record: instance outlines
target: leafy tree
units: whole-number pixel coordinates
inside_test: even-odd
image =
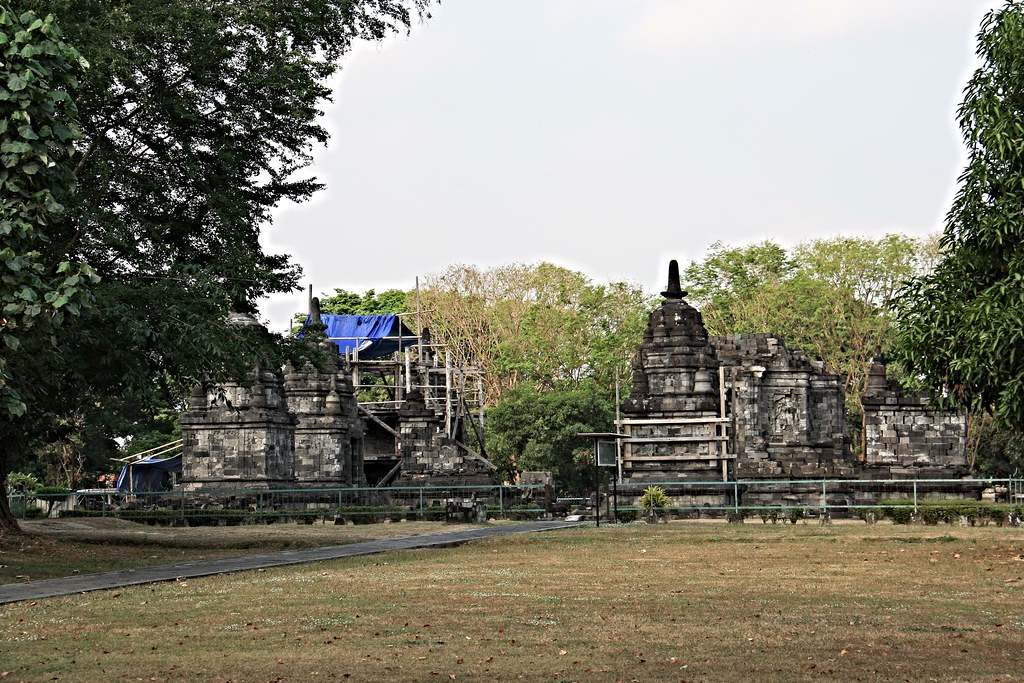
[[[372,315],[404,313],[408,311],[407,298],[406,292],[395,289],[385,290],[378,295],[374,289],[368,290],[362,295],[337,288],[332,296],[320,299],[320,309],[324,313],[347,315]]]
[[[35,398],[52,385],[53,359],[63,354],[56,335],[66,321],[89,312],[92,304],[91,287],[99,279],[89,266],[63,252],[54,236],[65,212],[64,206],[75,186],[72,161],[79,132],[76,105],[70,94],[78,89],[78,79],[87,62],[62,40],[60,29],[51,15],[42,19],[30,11],[18,14],[0,5],[0,163],[0,234],[3,238],[0,260],[0,335],[4,352],[0,355],[0,491],[14,460],[10,442],[16,438],[16,423],[22,428],[30,421],[24,416]],[[0,496],[0,526],[13,521],[5,496]]]
[[[256,361],[275,365],[287,355],[300,362],[306,346],[253,327],[224,325],[228,312],[253,313],[259,297],[295,288],[299,270],[284,256],[263,253],[259,231],[279,202],[306,200],[320,185],[294,173],[309,163],[311,146],[328,138],[318,119],[339,59],[357,39],[377,39],[408,26],[427,0],[269,0],[257,3],[141,0],[123,4],[94,0],[20,0],[5,15],[2,76],[4,156],[5,186],[3,230],[26,242],[1,251],[8,277],[23,277],[29,253],[40,252],[47,282],[19,312],[20,289],[3,282],[5,344],[20,347],[5,356],[0,423],[0,485],[13,464],[53,438],[62,416],[77,415],[92,423],[96,410],[169,405],[178,389],[206,376],[209,381],[246,377]],[[91,63],[75,96],[80,135],[72,166],[70,144],[77,134],[68,94],[74,91],[75,55],[56,43],[43,50],[25,49],[26,41],[43,41],[41,28],[54,22],[15,28],[27,6],[59,18],[67,41]],[[13,138],[28,124],[10,103],[13,96],[40,110],[32,118],[33,134],[46,143],[53,165],[34,166],[27,155],[44,142]],[[47,323],[49,334],[33,333],[31,345],[10,333],[11,319],[21,331],[28,316]],[[37,235],[18,225],[38,226],[45,219],[46,249],[36,246]],[[15,530],[17,524],[0,501],[0,528]],[[54,78],[24,78],[26,70],[52,69]],[[68,195],[73,172],[78,192]],[[54,217],[59,202],[67,209]]]
[[[533,265],[513,264],[483,271],[471,266],[454,266],[427,279],[421,295],[424,323],[435,337],[444,341],[458,364],[476,364],[485,369],[487,402],[493,406],[505,391],[519,387],[530,387],[539,391],[572,390],[596,383],[611,398],[616,368],[625,375],[646,326],[646,316],[654,302],[636,285],[623,282],[595,284],[582,274],[547,263]]]
[[[591,438],[575,436],[579,433],[611,431],[614,423],[614,402],[594,386],[573,390],[539,392],[529,388],[520,388],[508,391],[502,395],[500,404],[489,411],[486,429],[489,455],[504,476],[512,480],[519,472],[539,470],[553,472],[556,488],[563,492],[579,493],[593,487],[593,443]]]
[[[977,54],[981,63],[967,85],[957,116],[968,157],[941,239],[943,257],[932,273],[916,280],[899,300],[899,333],[894,355],[910,374],[931,389],[940,405],[965,407],[975,412],[992,411],[998,425],[1024,430],[1024,223],[1019,219],[1024,211],[1024,20],[1024,6],[1017,2],[1009,2],[984,17],[978,37]]]

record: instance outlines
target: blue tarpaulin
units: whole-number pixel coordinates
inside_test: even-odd
[[[371,360],[417,345],[416,335],[402,323],[399,317],[393,314],[373,315],[352,315],[322,314],[321,318],[326,327],[326,336],[339,347],[339,353],[351,355],[354,350],[358,350],[359,358]],[[304,328],[309,322],[308,316]]]
[[[170,472],[182,472],[182,456],[179,454],[173,457],[161,459],[155,458],[140,460],[124,466],[117,480],[117,490],[121,493],[140,493],[166,491],[171,490],[170,477]]]

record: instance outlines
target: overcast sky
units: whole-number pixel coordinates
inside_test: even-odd
[[[668,260],[699,260],[714,241],[735,245],[772,239],[789,247],[806,239],[843,234],[876,237],[895,230],[921,236],[941,228],[964,159],[954,116],[964,85],[975,65],[974,38],[986,10],[1002,3],[989,0],[446,0],[407,36],[358,48],[345,60],[325,122],[332,138],[316,155],[313,172],[327,187],[307,204],[282,206],[263,236],[267,250],[292,254],[316,292],[410,289],[421,278],[457,263],[487,266],[548,261],[580,271],[596,281],[628,279],[655,293],[664,285]],[[304,293],[268,299],[260,309],[275,330],[284,331],[291,312],[305,309]]]

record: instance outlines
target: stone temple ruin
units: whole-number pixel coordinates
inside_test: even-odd
[[[493,485],[493,466],[466,444],[480,429],[473,421],[480,402],[475,370],[453,366],[442,347],[432,344],[426,334],[418,338],[395,316],[321,316],[314,298],[309,324],[326,330],[326,338],[320,344],[329,357],[324,367],[253,368],[250,387],[237,383],[194,388],[188,411],[182,417],[183,451],[180,487],[186,491],[356,487],[432,485]],[[259,325],[249,316],[234,315],[228,324]]]
[[[678,265],[673,260],[663,303],[650,314],[648,328],[632,365],[632,396],[623,406],[618,430],[629,437],[622,442],[621,482],[633,484],[751,480],[872,479],[957,478],[967,474],[966,422],[963,416],[931,409],[925,396],[907,396],[885,378],[885,368],[879,360],[874,363],[863,399],[865,453],[856,458],[845,435],[845,402],[841,376],[826,372],[822,363],[797,350],[789,350],[779,338],[764,333],[709,337],[699,312],[686,302],[679,282]]]
[[[863,454],[854,454],[846,436],[843,379],[826,371],[823,364],[766,333],[709,337],[700,313],[686,301],[673,260],[663,303],[650,314],[648,327],[632,364],[632,397],[623,404],[618,431],[624,435],[618,473],[622,484],[678,484],[677,497],[686,484],[729,481],[778,482],[744,498],[744,505],[812,500],[814,490],[801,492],[801,480],[881,481],[961,478],[968,473],[965,418],[930,408],[924,396],[907,396],[886,379],[884,364],[874,362],[863,397]],[[395,316],[354,316],[344,321],[321,315],[312,298],[309,325],[326,330],[322,343],[330,357],[325,368],[253,368],[252,385],[197,388],[182,422],[184,443],[181,485],[184,490],[396,486],[485,486],[495,484],[494,467],[469,444],[475,439],[482,454],[482,383],[477,369],[455,367],[442,346],[432,344],[426,331],[417,336]],[[720,485],[700,500],[710,504],[728,504]],[[258,325],[247,316],[234,316],[230,324]]]

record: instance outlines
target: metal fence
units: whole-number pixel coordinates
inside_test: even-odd
[[[652,486],[662,489],[668,500],[659,512],[683,516],[719,516],[740,519],[757,515],[773,521],[784,517],[793,520],[803,516],[856,517],[869,512],[880,518],[883,514],[898,519],[942,507],[955,512],[958,506],[966,510],[993,508],[999,512],[1020,517],[1024,509],[1024,479],[935,479],[867,480],[810,479],[806,480],[750,480],[726,482],[652,482],[640,484],[619,484],[608,491],[607,505],[615,516],[629,517],[649,510],[641,505],[645,491]]]
[[[441,520],[505,517],[530,520],[546,513],[593,515],[594,497],[546,499],[543,486],[444,486],[267,490],[216,490],[123,494],[111,489],[80,491],[68,494],[10,495],[8,500],[15,517],[115,517],[155,523],[224,524],[305,521],[367,522],[406,519]],[[602,486],[602,517],[629,520],[647,511],[641,504],[646,489],[660,486],[668,501],[656,511],[660,514],[683,517],[723,517],[731,519],[760,516],[765,520],[794,519],[805,516],[862,516],[868,512],[897,519],[943,507],[954,510],[994,509],[1021,517],[1024,512],[1024,479],[766,480],[691,482],[656,482]]]
[[[323,488],[279,489],[176,491],[126,494],[110,489],[79,491],[67,494],[9,495],[8,500],[12,511],[17,518],[60,517],[114,517],[149,522],[204,524],[267,523],[278,521],[351,521],[355,523],[405,519],[480,519],[486,515],[535,518],[544,513],[544,486],[494,486]]]

